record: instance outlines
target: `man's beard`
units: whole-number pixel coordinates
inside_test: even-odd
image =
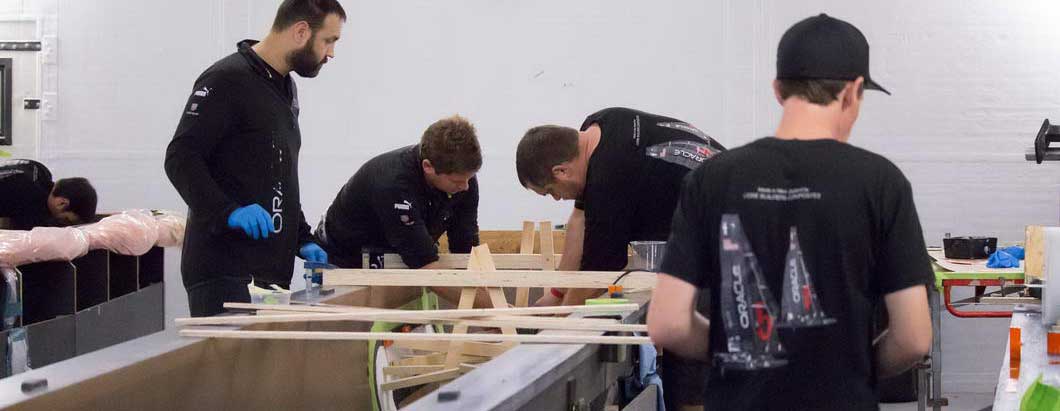
[[[311,38],[307,43],[305,47],[290,53],[287,58],[289,67],[303,78],[311,78],[316,77],[325,61],[325,58],[317,58],[312,48],[315,38]]]

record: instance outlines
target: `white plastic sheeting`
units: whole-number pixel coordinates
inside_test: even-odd
[[[0,230],[0,267],[12,267],[35,262],[54,260],[71,260],[84,255],[91,249],[105,249],[119,254],[130,255],[142,255],[154,246],[173,247],[181,245],[185,226],[185,217],[172,212],[156,212],[148,210],[129,210],[105,218],[95,223],[77,227],[38,227],[28,231],[12,230]]]

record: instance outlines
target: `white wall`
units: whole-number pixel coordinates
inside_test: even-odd
[[[1043,117],[1060,117],[1060,33],[1052,25],[1060,15],[1057,1],[788,1],[776,0],[662,1],[393,1],[347,2],[348,20],[335,58],[316,79],[300,79],[304,143],[301,173],[305,213],[313,223],[348,176],[368,158],[387,149],[415,142],[427,124],[447,114],[462,113],[477,125],[487,157],[482,173],[481,226],[514,230],[522,219],[564,220],[568,206],[537,197],[516,184],[513,148],[526,127],[546,122],[578,126],[585,115],[604,106],[623,105],[672,115],[690,121],[731,147],[771,133],[779,112],[770,90],[776,43],[783,31],[799,19],[824,11],[860,26],[872,46],[872,74],[895,94],[869,93],[852,143],[884,154],[900,166],[913,183],[928,243],[938,243],[943,233],[999,235],[1003,241],[1019,241],[1025,223],[1057,224],[1060,213],[1060,175],[1053,164],[1035,165],[1022,159]],[[134,207],[184,208],[162,172],[162,157],[194,78],[213,61],[232,51],[238,39],[263,35],[272,19],[276,0],[0,0],[0,13],[30,12],[57,1],[59,44],[59,118],[45,126],[40,155],[61,176],[80,174],[91,178],[101,190],[103,209]]]

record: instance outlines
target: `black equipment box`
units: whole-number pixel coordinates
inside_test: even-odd
[[[997,237],[951,237],[943,239],[944,251],[945,257],[951,259],[985,259],[995,252],[997,247]]]

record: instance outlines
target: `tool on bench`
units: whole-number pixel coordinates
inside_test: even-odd
[[[318,297],[322,295],[326,295],[334,292],[334,289],[325,290],[322,288],[323,280],[323,272],[328,269],[334,269],[339,267],[332,264],[306,261],[304,265],[305,272],[304,276],[305,282],[305,293],[307,298],[312,297]]]

